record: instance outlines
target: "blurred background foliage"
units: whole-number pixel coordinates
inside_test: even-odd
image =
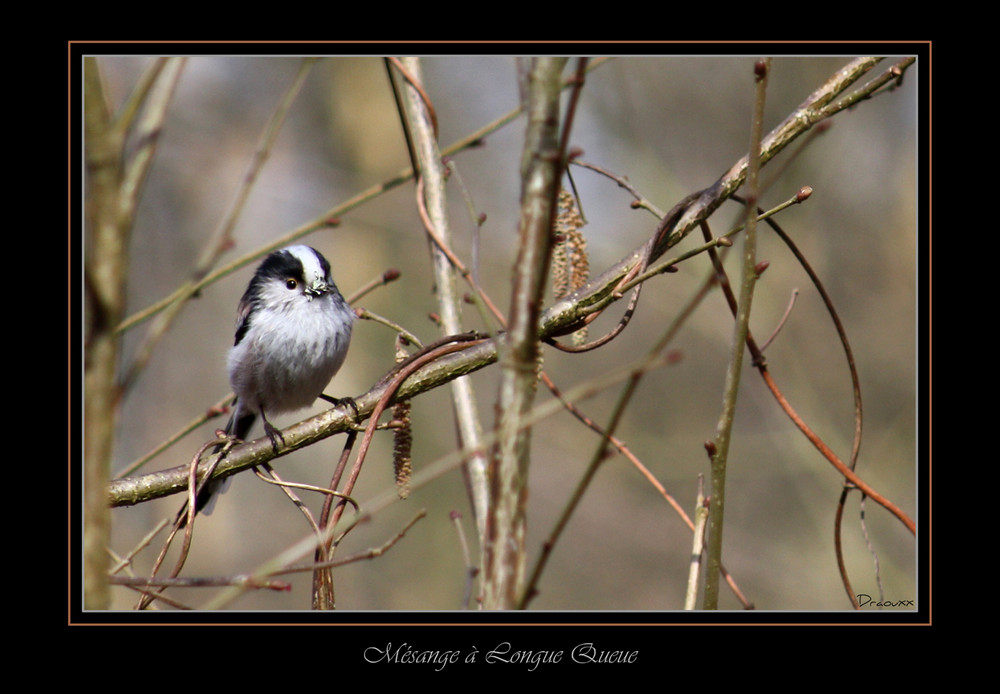
[[[859,473],[913,517],[916,491],[916,118],[918,62],[900,88],[834,117],[833,127],[790,163],[787,153],[764,169],[763,179],[787,163],[760,203],[769,208],[809,184],[814,196],[777,218],[809,258],[837,305],[858,361],[866,410]],[[185,279],[236,193],[263,128],[300,66],[295,57],[192,57],[186,62],[138,211],[130,253],[129,314],[167,295]],[[624,176],[662,210],[715,180],[747,151],[754,57],[621,57],[588,74],[571,139],[585,160]],[[833,517],[842,482],[775,404],[755,373],[746,368],[730,458],[724,564],[759,610],[849,610],[833,553]],[[261,246],[410,165],[383,61],[374,57],[321,59],[312,69],[238,222],[232,258]],[[691,544],[690,530],[623,456],[607,461],[556,548],[531,607],[540,610],[676,610],[682,606]],[[714,435],[733,322],[720,292],[710,294],[673,344],[684,359],[646,377],[618,434],[690,514],[699,473],[709,473],[703,442]],[[354,530],[340,550],[341,556],[383,544],[423,507],[429,514],[384,556],[336,571],[338,608],[354,610],[449,610],[461,607],[466,571],[450,512],[459,511],[471,541],[475,530],[461,475],[457,470],[419,489]],[[228,393],[225,357],[232,340],[236,305],[252,271],[250,266],[209,287],[188,305],[123,403],[113,470],[119,471]],[[779,240],[764,231],[758,257],[771,263],[758,286],[750,328],[762,340],[776,327],[795,289],[800,292],[790,319],[767,353],[773,375],[797,411],[844,460],[850,456],[854,409],[845,359],[816,291]],[[436,309],[426,243],[409,182],[344,215],[340,225],[304,238],[327,256],[345,296],[391,267],[403,277],[359,302],[430,342],[439,334],[426,315]],[[475,211],[486,215],[474,261],[475,225],[456,180],[448,188],[455,247],[502,310],[506,308],[516,240],[523,121],[517,120],[453,159]],[[240,474],[211,517],[200,520],[184,576],[209,576],[248,571],[307,534],[308,527],[280,490]],[[505,56],[424,58],[424,85],[436,109],[443,147],[517,107],[515,59]],[[579,356],[544,349],[544,367],[563,390],[644,354],[705,279],[709,259],[702,255],[649,282],[629,329],[605,348]],[[528,515],[530,566],[599,441],[567,413],[548,419],[534,434]],[[647,239],[657,221],[609,179],[574,167],[595,274]],[[916,598],[916,543],[902,525],[871,503],[866,514],[887,600]],[[776,57],[768,85],[765,133],[847,61],[848,57]],[[392,366],[394,335],[382,325],[359,322],[346,366],[326,391],[338,396],[362,393]],[[455,433],[448,390],[439,389],[413,401],[415,470],[453,449]],[[113,511],[112,547],[123,554],[182,503],[176,497]],[[325,485],[341,450],[341,436],[275,461],[284,479]],[[844,546],[855,592],[879,595],[854,496],[849,501]],[[122,56],[99,59],[113,105],[121,104],[152,58]],[[247,593],[233,607],[266,610],[308,609],[310,575],[297,574],[290,593]],[[360,502],[394,485],[387,436],[372,449],[355,494]],[[223,421],[216,419],[152,462],[143,471],[182,465]],[[472,375],[485,425],[492,425],[496,382],[495,368]],[[618,391],[613,389],[581,404],[597,422],[605,421]],[[709,220],[718,235],[741,214],[730,202]],[[614,324],[621,311],[614,307],[591,328],[593,336]],[[135,593],[116,587],[114,608],[131,608]],[[125,337],[126,362],[145,330],[140,324]],[[137,558],[136,573],[148,572],[159,543]],[[177,590],[173,597],[198,605],[208,594]],[[468,329],[484,327],[472,306],[466,312]],[[737,610],[737,600],[724,588],[720,607]],[[307,411],[278,421],[282,427],[311,414]]]

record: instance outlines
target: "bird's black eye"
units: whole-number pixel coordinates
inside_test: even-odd
[[[290,290],[294,290],[298,285],[297,279],[291,278],[287,278],[286,281],[286,288]]]

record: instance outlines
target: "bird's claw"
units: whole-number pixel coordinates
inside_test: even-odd
[[[357,404],[352,397],[337,398],[323,394],[322,393],[319,397],[337,407],[348,406],[353,410],[355,420],[359,419],[359,410]]]
[[[273,426],[264,419],[264,426],[265,432],[269,439],[274,453],[277,454],[279,450],[278,439],[283,447],[285,445],[285,441],[280,430]]]

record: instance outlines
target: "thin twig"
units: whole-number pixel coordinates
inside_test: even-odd
[[[466,568],[466,575],[465,588],[463,592],[462,609],[469,609],[472,599],[474,584],[475,580],[479,573],[479,569],[476,564],[472,562],[471,555],[466,537],[461,521],[462,515],[456,511],[450,512],[450,518],[456,531]]]
[[[698,474],[698,489],[695,510],[695,524],[693,529],[692,548],[690,559],[689,575],[684,604],[684,610],[695,610],[698,592],[700,572],[704,547],[704,535],[709,513],[704,493],[704,481],[703,474]]]
[[[258,588],[282,591],[290,590],[290,585],[285,581],[260,580],[255,577],[241,576],[219,577],[152,578],[117,576],[112,576],[108,579],[114,584],[140,588],[195,587],[205,587],[238,586],[244,588]]]
[[[388,406],[399,387],[404,381],[424,364],[439,358],[444,355],[466,348],[468,342],[474,342],[478,339],[472,335],[461,335],[448,337],[449,341],[434,347],[401,364],[393,374],[384,393],[372,412],[353,465],[347,478],[344,482],[338,496],[349,498],[359,475],[375,432],[379,418]],[[343,499],[333,507],[329,519],[324,518],[324,528],[327,528],[327,538],[332,540],[333,536],[330,530],[337,525],[345,505]]]
[[[180,553],[170,574],[170,579],[178,576],[188,556],[192,538],[195,518],[198,511],[196,501],[197,497],[208,483],[215,469],[228,451],[232,441],[228,439],[219,438],[203,444],[196,453],[187,467],[189,476],[187,490],[188,494],[185,503],[176,515],[171,531],[165,541],[151,571],[151,577],[155,577],[175,537],[181,529],[185,530],[184,537]],[[226,446],[213,458],[199,485],[198,480],[198,465],[205,451],[219,444]],[[136,607],[137,610],[143,610],[148,606],[154,596],[150,593],[144,593]]]
[[[784,313],[771,335],[760,345],[760,351],[764,352],[782,329],[787,321],[795,304],[799,291],[798,289],[793,289],[791,297]]]
[[[268,574],[273,576],[299,572],[326,571],[363,560],[376,558],[382,555],[404,537],[407,532],[419,521],[426,517],[426,509],[421,509],[399,532],[380,546],[352,554],[336,560],[331,560],[298,566],[287,566]]]

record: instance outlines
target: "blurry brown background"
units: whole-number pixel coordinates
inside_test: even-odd
[[[791,164],[760,202],[769,208],[809,184],[815,195],[777,218],[811,260],[839,309],[859,365],[866,414],[859,473],[912,517],[916,512],[916,169],[917,63],[900,88],[835,117],[832,128]],[[300,67],[297,58],[190,57],[183,71],[139,210],[131,251],[130,314],[165,296],[185,279],[236,193],[264,125]],[[589,73],[571,138],[585,160],[628,177],[638,190],[665,211],[687,193],[709,185],[747,151],[754,57],[622,57]],[[724,563],[759,610],[849,610],[833,554],[833,519],[841,479],[783,415],[747,364],[729,465]],[[236,229],[234,258],[272,240],[408,166],[405,144],[383,64],[379,58],[328,58],[316,64],[288,118]],[[605,463],[552,556],[533,610],[677,610],[682,606],[691,544],[690,532],[648,482],[620,455]],[[715,433],[733,324],[721,294],[711,294],[673,344],[685,358],[646,377],[619,434],[690,514],[698,473],[709,473],[703,442]],[[476,533],[459,471],[419,488],[352,532],[340,550],[342,556],[385,543],[422,507],[429,514],[383,557],[336,572],[338,607],[350,610],[448,610],[460,608],[465,579],[462,553],[448,512],[459,511],[473,544]],[[249,267],[210,287],[187,306],[123,405],[113,469],[119,471],[229,392],[224,359],[232,340],[236,304],[253,270]],[[767,353],[772,373],[794,407],[842,458],[849,458],[854,419],[849,374],[831,322],[806,276],[780,242],[764,230],[758,256],[771,262],[755,294],[751,328],[761,340],[772,332],[796,287],[801,291],[790,320]],[[326,254],[345,295],[392,266],[402,270],[401,280],[364,298],[359,304],[406,326],[427,342],[439,334],[425,316],[436,309],[425,239],[408,183],[343,217],[341,226],[303,239]],[[210,576],[249,571],[308,533],[307,525],[281,491],[246,474],[238,476],[212,516],[200,521],[184,576]],[[454,159],[476,209],[486,214],[479,268],[481,283],[504,310],[515,248],[523,122],[516,121]],[[428,57],[423,60],[425,87],[436,108],[443,147],[507,113],[518,101],[514,58],[498,57]],[[706,256],[648,283],[631,326],[608,347],[580,356],[545,350],[545,368],[564,390],[643,354],[688,300],[709,270]],[[534,436],[528,512],[530,566],[599,441],[566,413],[547,420]],[[630,196],[605,177],[573,168],[585,215],[592,269],[597,273],[643,242],[656,226],[649,212],[629,210]],[[916,544],[905,528],[871,502],[866,513],[887,599],[916,598]],[[849,57],[775,58],[767,100],[765,131],[770,130]],[[326,391],[341,396],[364,393],[391,365],[394,335],[378,324],[359,322],[346,366]],[[413,401],[416,471],[451,450],[455,443],[449,392],[441,389]],[[182,502],[177,497],[113,511],[113,548],[123,554]],[[274,463],[285,479],[326,485],[343,440],[336,437]],[[871,557],[858,526],[858,495],[851,496],[844,540],[855,592],[878,596]],[[309,574],[298,574],[292,592],[247,594],[233,608],[279,610],[309,609]],[[381,439],[370,453],[355,496],[362,503],[393,486],[389,449]],[[151,57],[101,57],[111,97],[120,105]],[[455,182],[448,189],[456,251],[469,263],[474,225]],[[222,421],[215,421],[151,463],[144,471],[182,465]],[[472,375],[485,426],[492,425],[496,367]],[[585,412],[604,423],[618,393],[616,388],[581,404]],[[710,220],[717,235],[740,214],[730,202]],[[176,590],[175,597],[198,606],[211,594]],[[116,588],[115,608],[130,609],[136,594]],[[126,337],[126,361],[146,328],[141,324]],[[137,573],[148,572],[159,543],[137,560]],[[613,307],[592,331],[611,326],[621,311]],[[475,309],[466,308],[467,329],[482,327]],[[724,588],[720,606],[736,610],[738,602]],[[312,413],[305,411],[277,421],[284,427]],[[787,154],[764,169],[765,181]]]

